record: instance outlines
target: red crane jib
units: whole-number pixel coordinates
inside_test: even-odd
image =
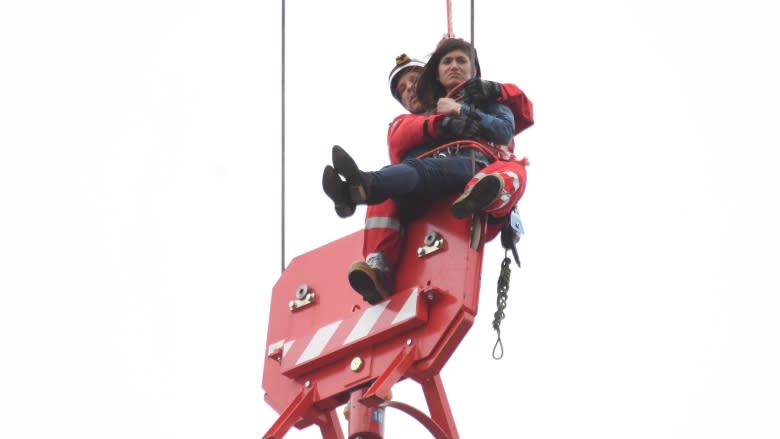
[[[281,438],[293,425],[301,429],[316,423],[327,438],[342,438],[335,413],[336,408],[354,399],[354,392],[360,392],[360,401],[370,407],[385,403],[391,387],[400,380],[410,378],[422,384],[431,413],[430,430],[440,429],[444,437],[458,437],[438,374],[469,330],[477,313],[482,262],[484,216],[457,220],[449,212],[450,198],[433,205],[425,216],[407,226],[403,253],[396,273],[394,294],[387,300],[374,305],[369,304],[348,284],[347,271],[352,261],[362,258],[362,231],[358,231],[294,258],[274,286],[271,301],[263,374],[265,401],[281,415],[265,438]]]

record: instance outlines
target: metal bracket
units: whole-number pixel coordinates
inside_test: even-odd
[[[295,311],[306,306],[310,305],[315,302],[316,295],[312,288],[307,284],[302,284],[297,288],[295,295],[295,299],[289,302],[289,307],[290,311]]]
[[[424,241],[424,246],[417,248],[417,254],[419,258],[421,258],[444,248],[444,240],[439,233],[435,231],[431,231],[425,236]]]

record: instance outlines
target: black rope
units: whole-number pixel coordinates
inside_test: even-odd
[[[511,263],[511,260],[508,256],[508,251],[505,251],[505,257],[501,265],[501,270],[498,282],[497,295],[497,311],[494,313],[493,328],[497,333],[497,340],[493,350],[493,358],[497,360],[502,359],[504,352],[503,345],[501,340],[500,325],[505,316],[504,310],[507,302],[511,271],[510,267]],[[500,354],[496,353],[497,349],[500,349]]]
[[[470,5],[470,35],[472,47],[473,49],[474,45],[475,30],[474,19],[475,1],[471,0]]]
[[[472,67],[474,72],[474,76],[476,76],[476,65],[474,61],[476,57],[475,47],[475,43],[474,39],[475,37],[474,14],[474,0],[471,0],[470,5],[470,31],[471,53],[471,58],[473,66]]]
[[[281,5],[281,271],[283,272],[286,264],[285,257],[285,46],[285,21],[285,0],[281,0]]]

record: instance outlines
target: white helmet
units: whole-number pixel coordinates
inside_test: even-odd
[[[402,72],[408,68],[414,67],[423,68],[425,67],[425,63],[419,60],[411,58],[405,53],[396,57],[396,65],[391,71],[388,79],[391,93],[395,99],[401,102],[401,98],[396,89],[398,79],[400,78]]]

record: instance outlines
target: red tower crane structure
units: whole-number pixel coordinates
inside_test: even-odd
[[[395,292],[385,301],[371,306],[349,286],[346,271],[352,261],[362,258],[362,231],[356,232],[294,258],[273,287],[262,379],[266,402],[280,415],[263,439],[280,439],[294,426],[300,429],[315,425],[319,427],[324,439],[344,439],[336,411],[338,407],[348,403],[348,438],[383,439],[385,408],[390,407],[405,412],[421,423],[437,439],[455,439],[459,437],[446,395],[440,372],[470,328],[477,314],[484,242],[485,217],[458,220],[449,213],[450,199],[444,199],[432,206],[426,215],[408,226],[404,250],[396,275]],[[393,385],[404,379],[411,379],[421,384],[429,415],[414,407],[388,398]]]

